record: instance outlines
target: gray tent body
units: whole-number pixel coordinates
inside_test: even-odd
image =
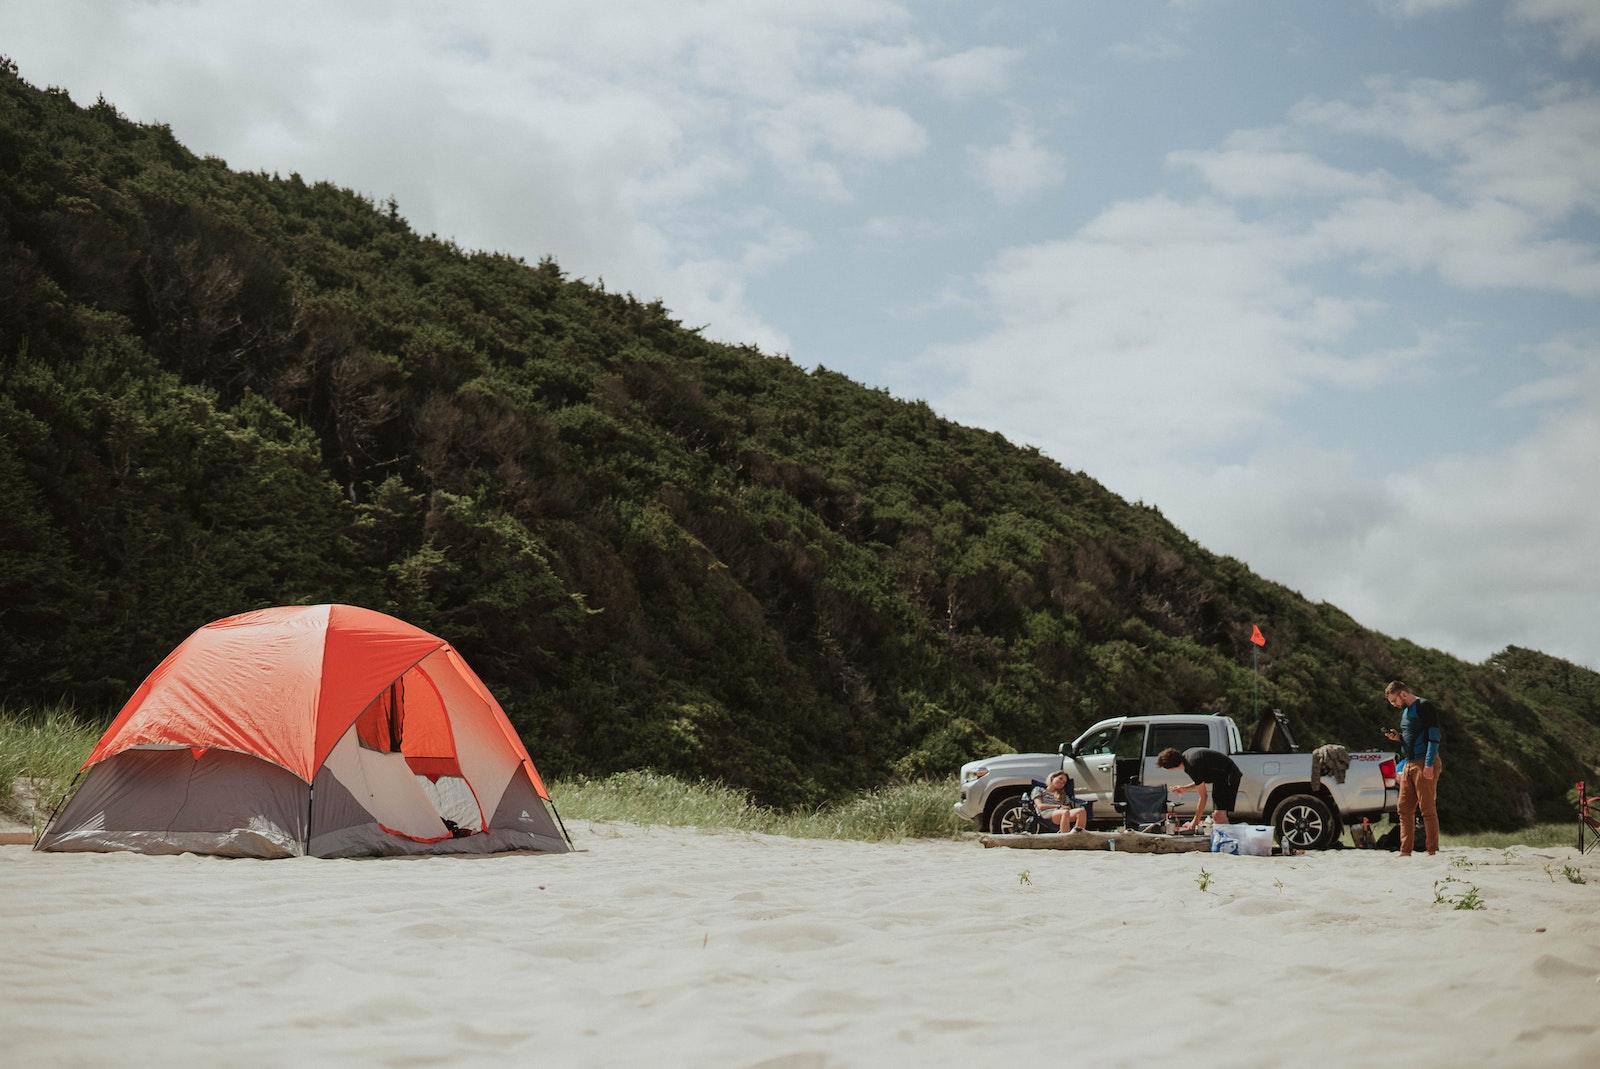
[[[191,852],[234,857],[277,858],[298,856],[339,857],[516,851],[563,852],[569,848],[544,803],[520,766],[506,787],[484,833],[472,789],[460,777],[413,775],[401,754],[382,754],[359,747],[352,733],[341,740],[311,785],[276,764],[244,754],[213,748],[196,755],[190,747],[136,747],[93,765],[76,792],[41,838],[36,848],[54,851],[131,851],[155,854]],[[452,835],[446,817],[466,834]]]

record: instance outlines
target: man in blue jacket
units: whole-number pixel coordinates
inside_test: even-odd
[[[1390,740],[1401,743],[1401,761],[1398,806],[1401,856],[1409,856],[1413,850],[1415,834],[1415,814],[1418,807],[1422,810],[1428,855],[1434,855],[1438,849],[1439,823],[1436,808],[1436,795],[1438,776],[1441,770],[1439,755],[1441,736],[1437,712],[1428,700],[1415,695],[1405,683],[1397,680],[1387,684],[1385,696],[1390,705],[1402,711],[1399,730],[1389,729],[1384,732]]]

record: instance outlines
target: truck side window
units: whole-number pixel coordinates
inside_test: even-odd
[[[1084,756],[1109,753],[1113,753],[1113,741],[1117,735],[1120,725],[1112,725],[1084,739],[1078,748],[1079,754]]]
[[[1209,747],[1211,743],[1209,729],[1203,724],[1158,724],[1151,725],[1148,745],[1145,751],[1147,756],[1155,756],[1164,749],[1170,747],[1183,751],[1196,747]]]
[[[1114,746],[1114,751],[1118,760],[1139,760],[1145,733],[1145,725],[1124,725],[1124,729],[1119,733]]]

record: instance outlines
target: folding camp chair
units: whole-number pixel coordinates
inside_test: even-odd
[[[1149,785],[1130,783],[1123,787],[1125,803],[1124,812],[1124,829],[1158,833],[1164,830],[1169,804],[1167,798],[1168,789],[1166,785]]]
[[[1022,807],[1026,812],[1026,816],[1017,821],[1016,831],[1034,834],[1060,832],[1060,827],[1042,815],[1037,809],[1031,790],[1020,799]],[[1079,799],[1069,791],[1069,800],[1073,805],[1085,807],[1087,820],[1092,824],[1093,820],[1093,801]],[[1032,780],[1032,788],[1042,788],[1047,785],[1041,780]]]
[[[1048,820],[1040,813],[1030,790],[1021,800],[1026,811],[1026,816],[1021,822],[1022,826],[1016,830],[1032,834],[1057,832],[1058,828],[1054,823]],[[1041,781],[1033,780],[1033,788],[1041,788],[1046,785]]]

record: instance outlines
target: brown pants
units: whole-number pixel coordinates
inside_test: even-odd
[[[1434,775],[1431,779],[1423,777],[1423,763],[1419,760],[1408,761],[1399,781],[1398,815],[1400,834],[1400,856],[1409,856],[1413,851],[1415,832],[1415,812],[1420,805],[1427,838],[1427,852],[1430,856],[1438,851],[1439,825],[1436,807],[1436,788],[1442,769],[1440,758],[1436,756],[1433,767]]]

